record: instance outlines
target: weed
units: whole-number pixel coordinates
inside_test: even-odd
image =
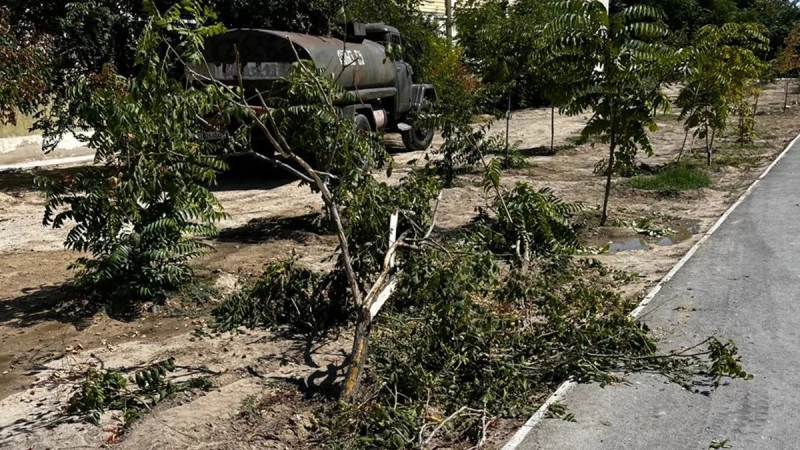
[[[636,176],[630,179],[627,183],[632,187],[638,189],[656,191],[660,193],[669,193],[680,191],[697,189],[710,186],[711,181],[708,175],[703,171],[687,166],[680,165],[678,166],[670,166],[662,169],[653,175],[646,175]]]
[[[708,450],[718,449],[722,449],[733,448],[730,444],[729,439],[725,438],[714,438],[709,445]]]

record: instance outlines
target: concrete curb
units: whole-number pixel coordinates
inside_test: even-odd
[[[664,285],[671,280],[674,276],[692,257],[697,251],[726,220],[735,209],[751,194],[754,189],[784,157],[800,139],[798,134],[777,157],[737,200],[698,241],[692,247],[683,257],[649,292],[634,310],[629,313],[631,317],[638,318],[646,307],[660,291]],[[576,385],[574,381],[569,380],[562,383],[555,392],[551,395],[502,448],[502,450],[516,450],[532,430],[536,426],[542,421],[551,405],[564,399]]]
[[[4,165],[0,165],[0,172],[32,169],[41,167],[45,167],[65,165],[81,164],[93,161],[95,157],[92,155],[88,155],[84,156],[80,156],[43,160],[33,161],[22,163]]]

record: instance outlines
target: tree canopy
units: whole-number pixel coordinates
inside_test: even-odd
[[[631,5],[642,4],[659,7],[665,11],[665,22],[673,32],[679,44],[688,45],[696,33],[706,25],[721,25],[732,22],[739,23],[755,23],[763,25],[767,30],[765,34],[770,41],[768,60],[776,57],[784,41],[791,31],[795,21],[800,20],[800,9],[794,0],[626,0],[622,3]]]

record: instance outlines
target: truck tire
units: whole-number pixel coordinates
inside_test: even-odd
[[[413,126],[410,130],[401,132],[401,136],[405,147],[408,151],[420,151],[427,150],[431,145],[434,135],[434,129],[424,129]],[[419,109],[421,111],[427,111],[430,107],[430,102],[425,99]]]
[[[434,135],[434,129],[420,129],[413,126],[411,130],[401,133],[402,138],[405,148],[410,151],[420,151],[428,149],[432,142]]]

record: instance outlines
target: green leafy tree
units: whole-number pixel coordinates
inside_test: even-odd
[[[797,75],[797,70],[800,69],[800,22],[798,22],[787,37],[775,63],[777,72],[785,78],[784,83],[784,97],[783,110],[787,110],[788,102],[790,81],[790,77]]]
[[[766,57],[769,61],[776,58],[786,38],[790,33],[796,21],[800,19],[800,8],[795,0],[625,0],[624,4],[631,5],[642,4],[662,8],[665,13],[665,22],[673,32],[673,42],[678,46],[684,47],[692,45],[696,33],[703,27],[707,25],[721,26],[727,23],[757,23],[765,27],[765,34],[771,42]]]
[[[595,69],[589,83],[562,108],[567,114],[576,115],[588,110],[594,112],[581,134],[585,141],[594,135],[608,145],[608,159],[603,162],[606,179],[601,224],[605,226],[613,174],[625,166],[630,166],[639,150],[652,155],[652,148],[648,133],[657,129],[655,117],[658,110],[667,108],[669,103],[661,89],[661,82],[671,62],[667,48],[659,42],[667,36],[668,30],[660,20],[664,15],[656,8],[641,5],[609,10],[599,1],[565,0],[555,4],[559,15],[545,27],[545,37],[549,39],[555,60],[569,67],[584,71]]]
[[[504,108],[509,98],[514,107],[526,107],[544,104],[547,100],[543,94],[549,80],[541,77],[543,71],[536,56],[542,48],[540,42],[541,27],[552,17],[552,11],[547,2],[525,0],[514,2],[499,0],[469,0],[459,4],[455,14],[455,22],[458,33],[458,42],[464,49],[464,60],[467,68],[478,76],[487,88],[487,95],[499,106]]]
[[[767,49],[767,40],[760,25],[729,23],[719,27],[710,24],[697,32],[695,45],[687,53],[687,76],[676,103],[681,109],[680,117],[687,131],[694,129],[695,136],[705,140],[705,145],[707,164],[711,164],[715,138],[727,128],[729,117],[733,114],[738,114],[737,133],[742,143],[752,139],[754,124],[753,109],[749,102],[757,93],[757,81],[766,66],[756,54]]]
[[[96,166],[81,169],[76,175],[58,179],[42,178],[37,181],[46,193],[45,224],[56,228],[71,226],[65,244],[69,249],[90,253],[72,266],[79,270],[77,281],[114,306],[123,306],[128,300],[157,299],[190,278],[192,272],[186,261],[207,251],[209,247],[201,238],[216,234],[214,223],[225,216],[219,204],[208,188],[224,165],[215,154],[222,150],[219,146],[195,138],[204,128],[197,118],[214,113],[224,102],[215,90],[184,89],[181,81],[170,76],[170,69],[183,60],[197,60],[202,39],[223,30],[219,25],[205,25],[214,15],[199,2],[189,1],[159,14],[151,2],[145,2],[155,16],[145,28],[136,51],[137,75],[129,78],[118,74],[109,64],[98,74],[80,77],[77,83],[66,90],[67,116],[54,121],[59,126],[49,131],[56,134],[72,129],[96,154]],[[197,26],[182,29],[185,38],[173,47],[163,39],[188,16]],[[80,129],[94,129],[92,136],[80,134]]]
[[[18,111],[24,114],[32,114],[40,108],[50,87],[50,65],[52,54],[52,42],[45,36],[40,35],[31,30],[22,35],[15,34],[9,21],[9,14],[6,9],[0,8],[0,124],[16,124],[16,116]]]

